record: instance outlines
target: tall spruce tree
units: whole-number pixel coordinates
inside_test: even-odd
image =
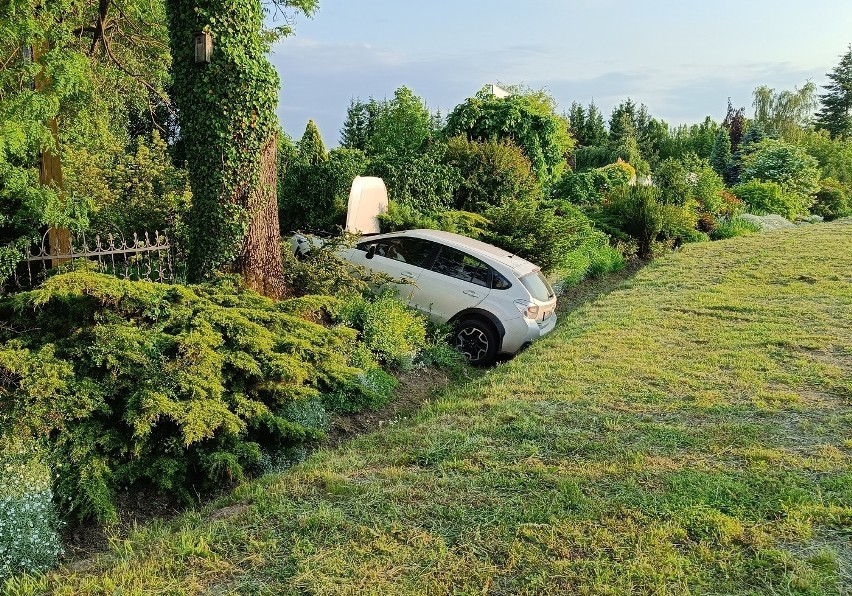
[[[347,110],[347,115],[340,133],[340,144],[343,148],[365,150],[367,142],[367,124],[368,120],[367,105],[353,97]]]
[[[586,117],[584,108],[581,104],[575,101],[573,102],[569,111],[566,116],[569,122],[569,129],[579,145],[582,146],[586,146],[585,129]]]
[[[631,136],[635,137],[637,133],[637,106],[630,97],[614,108],[609,121],[609,137],[611,145],[616,146],[624,144],[627,138]]]
[[[726,181],[730,186],[740,182],[741,174],[744,160],[753,152],[758,144],[767,137],[764,127],[760,122],[751,122],[744,134],[738,148],[733,154],[725,175]]]
[[[852,44],[848,50],[841,58],[840,62],[831,73],[826,73],[831,82],[824,87],[827,93],[820,95],[821,108],[816,117],[816,128],[828,130],[832,138],[848,139],[852,134]]]
[[[587,111],[583,134],[585,142],[583,144],[589,146],[602,146],[606,144],[608,139],[608,134],[605,127],[602,113],[593,100],[589,104]]]
[[[728,171],[732,156],[730,135],[726,128],[720,127],[715,140],[710,156],[709,162],[714,171],[721,176],[725,176]]]

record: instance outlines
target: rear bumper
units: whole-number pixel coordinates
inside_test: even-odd
[[[522,317],[508,321],[504,321],[505,331],[501,348],[501,353],[514,354],[527,344],[540,338],[549,333],[555,328],[557,317],[554,313],[545,323],[541,326],[535,321]]]

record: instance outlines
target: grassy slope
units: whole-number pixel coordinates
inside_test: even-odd
[[[228,518],[209,520],[209,511],[189,514],[170,527],[149,527],[86,566],[35,581],[42,587],[68,593],[108,590],[188,592],[508,593],[577,591],[583,593],[836,593],[852,587],[852,224],[829,224],[689,247],[648,267],[622,287],[563,318],[556,332],[511,362],[463,387],[452,390],[412,420],[317,455],[290,471],[241,487],[225,503],[247,503]]]

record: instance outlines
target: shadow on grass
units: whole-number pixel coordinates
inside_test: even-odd
[[[573,311],[610,293],[635,276],[650,261],[637,259],[633,259],[626,264],[625,268],[620,271],[612,273],[596,278],[589,278],[575,285],[563,287],[559,293],[557,307],[557,314],[564,316]]]

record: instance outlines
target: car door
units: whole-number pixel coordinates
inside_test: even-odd
[[[365,267],[368,271],[385,274],[395,279],[400,280],[404,283],[388,283],[387,285],[395,290],[401,300],[408,302],[423,271],[423,266],[429,263],[435,246],[431,241],[420,238],[401,236],[362,241],[349,252],[347,257],[351,262]]]
[[[431,267],[422,271],[411,297],[411,305],[425,313],[437,322],[445,322],[464,309],[475,307],[483,301],[490,292],[492,269],[481,260],[461,250],[446,246],[440,246],[439,250],[432,260]]]

